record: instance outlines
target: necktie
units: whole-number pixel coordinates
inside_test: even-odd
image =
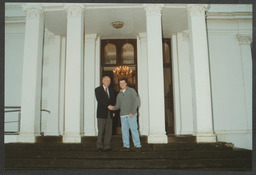
[[[108,91],[107,93],[107,88],[105,88],[105,92],[108,98],[109,98]]]

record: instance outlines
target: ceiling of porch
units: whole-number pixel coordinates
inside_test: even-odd
[[[122,8],[90,8],[86,9],[85,14],[85,33],[88,34],[96,33],[101,36],[102,39],[107,39],[136,38],[139,32],[146,32],[146,16],[145,11],[143,7],[135,6],[132,8],[128,5],[126,9],[124,5]],[[182,6],[176,6],[179,8],[163,8],[162,13],[162,17],[163,37],[168,38],[174,33],[183,31],[188,29],[186,8],[182,8]],[[67,24],[66,13],[63,9],[58,11],[45,11],[45,24],[49,31],[55,34],[60,35],[66,35]],[[112,27],[111,23],[115,21],[120,21],[124,22],[124,26],[120,29],[116,29]]]

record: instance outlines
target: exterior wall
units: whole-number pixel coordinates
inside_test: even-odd
[[[251,35],[252,29],[252,20],[250,19],[211,19],[209,16],[207,21],[208,29],[208,33],[211,75],[212,93],[214,129],[217,136],[217,141],[233,142],[235,147],[240,147],[250,149],[252,149],[252,101],[245,99],[252,98],[252,72],[251,68],[252,66],[250,50],[246,53],[246,57],[242,59],[240,46],[237,37],[238,34],[244,34]],[[246,59],[248,65],[243,65],[243,59]],[[243,27],[243,30],[238,29]]]

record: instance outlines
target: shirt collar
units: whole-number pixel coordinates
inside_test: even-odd
[[[124,93],[126,93],[124,92],[128,89],[127,88],[121,91]]]
[[[108,87],[106,87],[103,85],[104,91],[106,88]]]

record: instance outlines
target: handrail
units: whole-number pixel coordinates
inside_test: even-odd
[[[5,131],[4,133],[8,135],[9,134],[18,134],[20,132],[20,128],[21,114],[21,106],[5,106],[5,109],[9,109],[3,112],[6,112],[4,113],[18,112],[18,121],[6,121],[3,123],[18,123],[18,131]],[[50,114],[50,110],[44,109],[40,109],[40,111],[47,112]]]
[[[8,111],[3,111],[6,112],[20,112],[22,110],[6,110]],[[44,109],[39,110],[41,111],[48,112],[50,115],[50,110]],[[20,107],[4,107],[7,108],[22,108]]]
[[[5,106],[5,108],[21,108],[21,106]]]
[[[7,111],[3,111],[6,112],[20,112],[22,110],[9,110]]]
[[[48,112],[50,115],[50,110],[42,109],[41,110],[41,111]]]
[[[15,123],[20,121],[5,121],[5,123]]]

